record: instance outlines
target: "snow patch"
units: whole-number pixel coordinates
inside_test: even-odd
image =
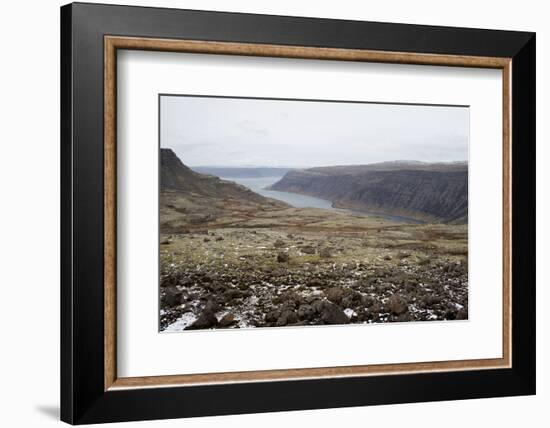
[[[344,308],[344,312],[348,318],[351,318],[352,316],[356,316],[357,314],[354,310],[350,308],[346,308],[345,310]]]
[[[185,313],[173,323],[167,326],[162,332],[178,332],[183,330],[193,323],[197,318],[192,312]]]

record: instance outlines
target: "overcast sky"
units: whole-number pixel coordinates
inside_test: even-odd
[[[468,160],[469,111],[467,107],[420,106],[410,105],[267,100],[166,96],[161,96],[161,147],[172,148],[187,166],[270,166],[303,167],[360,164],[396,160],[415,160],[431,162]]]

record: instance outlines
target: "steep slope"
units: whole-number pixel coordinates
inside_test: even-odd
[[[161,149],[160,156],[160,225],[162,233],[181,233],[186,230],[197,228],[202,228],[207,224],[217,224],[224,221],[232,221],[239,218],[251,216],[260,211],[270,211],[288,208],[287,204],[260,195],[243,186],[231,181],[226,181],[214,176],[201,174],[192,170],[182,163],[175,153],[170,149]]]
[[[182,163],[175,153],[170,149],[161,149],[161,191],[176,191],[181,193],[192,194],[216,198],[233,198],[242,199],[247,201],[260,202],[267,200],[262,196],[253,192],[247,188],[234,182],[223,180],[217,177],[209,175],[205,175],[194,171]]]
[[[290,171],[279,181],[270,187],[275,190],[306,194],[330,200],[337,206],[358,210],[408,216],[430,221],[462,223],[467,223],[468,207],[468,166],[465,162],[431,164],[419,162],[389,162],[380,164],[324,167]]]

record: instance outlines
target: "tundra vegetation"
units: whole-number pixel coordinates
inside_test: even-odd
[[[381,216],[356,214],[315,208],[294,208],[280,201],[263,197],[238,184],[193,171],[185,166],[170,149],[161,149],[160,244],[160,331],[178,331],[192,329],[265,327],[445,320],[463,320],[468,318],[468,228],[461,219],[467,219],[467,213],[446,207],[446,215],[453,220],[418,224],[396,222]],[[400,212],[411,213],[410,207],[404,207]],[[418,218],[428,218],[420,212]]]

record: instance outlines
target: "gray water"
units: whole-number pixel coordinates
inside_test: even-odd
[[[299,208],[320,208],[338,212],[350,213],[355,215],[366,216],[374,216],[401,223],[413,223],[417,224],[424,223],[418,220],[406,217],[363,212],[333,207],[331,201],[311,196],[288,192],[271,190],[265,188],[280,180],[282,176],[277,177],[244,178],[226,177],[219,177],[225,180],[232,181],[245,186],[251,190],[263,196],[279,200],[285,202],[294,207]]]

